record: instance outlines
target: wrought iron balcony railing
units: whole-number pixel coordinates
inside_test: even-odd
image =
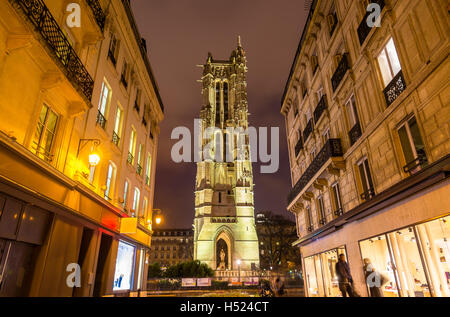
[[[427,163],[428,165],[428,160],[425,154],[421,154],[423,155],[420,155],[412,161],[403,166],[403,169],[405,173],[409,173],[411,174],[421,169],[418,168],[424,167]]]
[[[291,203],[295,198],[313,178],[316,174],[329,159],[335,157],[343,157],[343,152],[340,139],[328,139],[324,146],[314,159],[292,189],[288,196],[288,203]]]
[[[113,142],[116,146],[119,146],[120,138],[118,134],[114,131],[113,132],[112,140]]]
[[[104,13],[98,0],[86,0],[86,1],[90,7],[97,23],[102,32],[104,31],[105,23],[106,19],[106,15]]]
[[[131,165],[133,165],[134,157],[130,152],[128,153],[127,162]]]
[[[375,195],[375,192],[373,188],[369,188],[368,190],[364,192],[360,195],[361,199],[366,200],[364,201],[372,199]]]
[[[344,209],[341,208],[337,209],[335,212],[334,210],[334,215],[337,217],[342,215],[343,214],[343,210]]]
[[[306,141],[311,134],[313,130],[313,124],[312,119],[310,119],[307,124],[304,130],[303,131],[303,139],[306,143]]]
[[[335,91],[341,82],[347,71],[350,67],[349,66],[348,57],[348,53],[345,53],[342,57],[336,70],[333,75],[331,79],[333,91]]]
[[[406,88],[406,84],[401,70],[399,72],[391,81],[386,87],[383,92],[384,92],[386,103],[388,108]]]
[[[372,12],[366,12],[359,26],[358,27],[357,31],[360,44],[361,45],[363,44],[373,27],[369,26],[367,22],[367,19],[371,13]],[[385,4],[384,0],[372,0],[369,2],[377,4],[380,6],[380,13],[383,8],[384,8]]]
[[[142,166],[139,164],[137,164],[137,166],[136,171],[138,175],[142,175]]]
[[[42,0],[9,0],[14,3],[21,9],[43,38],[58,60],[62,65],[65,71],[66,76],[76,89],[81,91],[86,98],[90,101],[92,97],[94,82],[92,78],[74,50],[56,21],[47,7]]]
[[[360,124],[361,123],[357,122],[356,123],[351,129],[348,134],[349,136],[351,145],[352,145],[357,142],[357,140],[361,137],[362,133],[361,129]]]
[[[315,121],[316,125],[320,118],[327,108],[326,95],[323,95],[321,98],[314,111],[314,123]]]
[[[295,147],[295,156],[297,157],[300,152],[303,148],[303,143],[301,137],[297,142],[296,146]]]
[[[148,186],[150,186],[150,177],[147,175],[145,178],[145,184]]]
[[[104,130],[106,127],[106,123],[107,121],[103,114],[102,114],[100,110],[98,110],[97,118],[96,119],[96,123],[102,127]]]

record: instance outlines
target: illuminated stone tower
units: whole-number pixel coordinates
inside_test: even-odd
[[[230,160],[217,160],[215,154],[213,159],[204,159],[197,163],[197,169],[195,199],[194,240],[194,258],[207,264],[218,271],[234,270],[249,271],[259,267],[259,249],[254,217],[253,184],[252,167],[250,159],[250,148],[248,138],[245,138],[244,155],[236,156],[236,149],[230,152],[234,153]],[[224,137],[227,128],[241,128],[245,130],[248,126],[248,112],[246,74],[247,70],[245,52],[241,45],[239,37],[237,49],[233,51],[229,60],[214,60],[210,52],[203,68],[202,85],[203,104],[200,114],[203,131],[207,128],[215,127],[222,130]],[[220,142],[214,141],[212,149],[213,154],[219,151]],[[202,142],[202,150],[206,144],[199,138],[198,142]]]

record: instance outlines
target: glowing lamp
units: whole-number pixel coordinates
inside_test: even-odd
[[[155,219],[156,224],[158,225],[162,222],[162,218],[159,216],[158,215]]]
[[[239,265],[241,264],[241,260],[239,258],[237,261],[238,266]]]
[[[89,162],[90,166],[94,166],[98,165],[98,164],[100,160],[100,159],[99,155],[95,153],[91,153],[89,156]]]

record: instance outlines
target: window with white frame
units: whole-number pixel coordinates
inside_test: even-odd
[[[352,96],[347,100],[345,107],[347,112],[347,115],[349,120],[350,128],[351,128],[359,122],[358,114],[356,105],[356,101],[354,95],[350,95]]]
[[[372,198],[375,195],[373,183],[369,166],[368,158],[364,158],[358,162],[358,168],[361,184],[361,188],[362,192],[360,196],[363,200],[367,200]]]
[[[403,168],[405,172],[410,173],[414,173],[420,170],[427,162],[427,156],[425,150],[425,146],[420,133],[416,118],[413,116],[406,121],[398,128],[398,133],[403,154],[405,166]]]
[[[343,207],[342,205],[340,187],[338,181],[331,186],[331,191],[333,199],[334,211],[334,215],[336,216],[340,216],[343,212]]]
[[[106,188],[104,193],[105,199],[110,200],[111,198],[111,189],[113,185],[113,180],[115,176],[115,166],[110,162],[108,166],[106,181]]]
[[[135,212],[133,213],[138,213],[139,209],[140,191],[137,187],[135,187],[133,201],[132,210]]]
[[[59,116],[51,108],[44,104],[39,115],[37,126],[35,132],[31,146],[31,151],[39,157],[49,162],[53,161],[52,150],[53,146],[56,135],[57,125],[58,127]]]
[[[380,69],[384,84],[385,88],[389,84],[396,75],[401,71],[401,67],[397,52],[392,38],[390,38],[386,45],[382,50],[377,59]]]

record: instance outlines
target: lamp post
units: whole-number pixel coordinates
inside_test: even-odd
[[[154,213],[155,212],[153,216],[155,224],[158,225],[160,225],[161,224],[163,220],[162,213],[161,209],[153,209]]]
[[[240,271],[241,260],[239,259],[236,261],[238,265],[238,270],[239,284],[241,282]]]

